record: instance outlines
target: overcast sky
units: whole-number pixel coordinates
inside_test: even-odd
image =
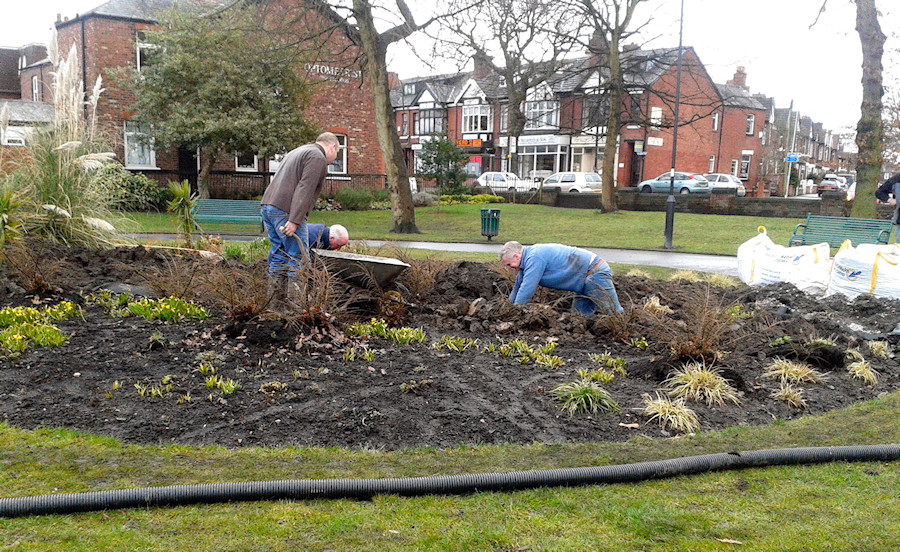
[[[745,66],[749,90],[775,97],[777,107],[787,107],[793,99],[795,109],[834,130],[857,125],[861,99],[860,76],[861,53],[858,35],[855,31],[855,6],[848,0],[828,0],[828,8],[821,16],[817,24],[810,29],[823,0],[684,0],[684,45],[693,47],[715,81],[722,84],[731,78],[737,66]],[[103,0],[32,0],[24,2],[2,1],[0,24],[0,45],[17,47],[32,42],[46,43],[57,13],[70,18],[103,4]],[[643,19],[653,14],[653,29],[647,36],[657,37],[647,46],[674,47],[678,45],[678,19],[680,0],[650,0],[644,6]],[[882,13],[881,26],[887,36],[885,65],[888,85],[900,78],[900,3],[896,0],[875,0]],[[401,78],[429,74],[430,70],[406,57],[404,46],[393,46],[390,52],[390,68],[400,74]]]

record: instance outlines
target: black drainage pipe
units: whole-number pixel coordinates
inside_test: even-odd
[[[0,499],[0,517],[59,514],[102,510],[230,502],[293,499],[368,499],[376,495],[388,494],[410,496],[520,490],[547,487],[633,482],[713,471],[766,466],[808,464],[841,461],[890,461],[900,459],[900,444],[797,448],[711,454],[622,465],[423,477],[370,479],[287,480],[213,484],[181,485]]]

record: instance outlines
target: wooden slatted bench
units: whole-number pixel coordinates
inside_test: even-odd
[[[892,225],[892,221],[885,219],[869,219],[846,217],[835,217],[809,214],[805,222],[797,225],[789,241],[789,246],[800,245],[808,245],[826,242],[833,248],[839,248],[845,240],[849,239],[854,246],[864,243],[872,244],[881,243],[885,244],[889,242]]]
[[[259,201],[255,200],[204,199],[198,199],[194,211],[194,219],[198,223],[245,224],[259,224],[262,232],[263,227]]]

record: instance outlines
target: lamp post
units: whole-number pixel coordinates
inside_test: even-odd
[[[672,163],[670,173],[670,189],[666,204],[665,237],[664,249],[673,249],[672,239],[673,235],[674,217],[675,207],[674,186],[677,148],[678,126],[679,117],[681,76],[682,68],[682,48],[683,26],[683,16],[684,0],[681,0],[681,11],[679,21],[679,42],[677,62],[676,91],[674,114],[672,155]]]

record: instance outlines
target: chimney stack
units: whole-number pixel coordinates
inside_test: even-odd
[[[738,66],[736,70],[732,80],[728,81],[726,84],[739,87],[745,90],[749,90],[746,84],[746,79],[747,75],[744,66]]]
[[[473,58],[474,67],[473,68],[473,79],[478,80],[485,79],[494,73],[490,65],[491,58],[483,54],[476,54]]]

